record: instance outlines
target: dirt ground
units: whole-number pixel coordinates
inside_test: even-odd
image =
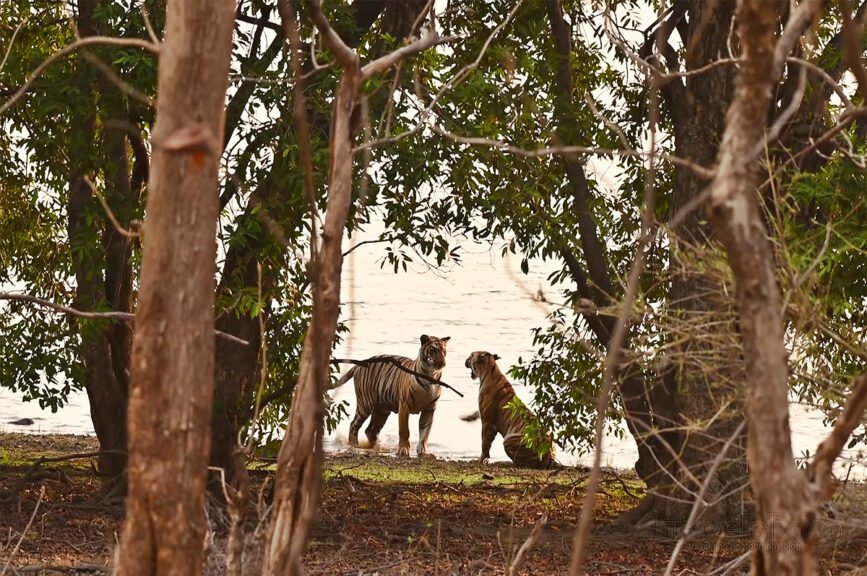
[[[539,519],[546,515],[547,522],[519,574],[534,575],[566,574],[587,476],[585,470],[569,469],[555,473],[517,470],[504,464],[484,466],[468,462],[398,459],[381,454],[354,451],[330,454],[326,463],[321,512],[306,559],[309,575],[450,575],[503,574]],[[0,574],[107,574],[122,519],[121,502],[101,499],[93,466],[94,438],[75,436],[38,436],[0,434]],[[611,524],[619,513],[634,506],[642,496],[641,483],[628,474],[608,471],[602,484],[587,565],[588,574],[662,574],[679,536],[677,531],[620,529]],[[748,534],[704,533],[686,542],[673,574],[704,574],[740,573],[748,565],[732,563],[750,550]],[[823,546],[826,573],[844,573],[867,563],[867,527],[863,530],[829,531]],[[257,574],[264,524],[259,521],[265,509],[271,473],[262,462],[251,469],[253,490],[248,518],[249,538],[244,573]],[[209,504],[208,574],[222,574],[226,520],[221,508],[213,503]],[[72,460],[50,461],[75,454],[82,456]],[[845,515],[847,523],[860,520]],[[34,468],[39,457],[47,460]]]

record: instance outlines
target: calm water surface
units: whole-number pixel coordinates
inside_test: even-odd
[[[534,354],[531,328],[544,325],[551,306],[534,298],[540,289],[550,301],[559,301],[559,292],[545,280],[553,265],[532,261],[528,275],[521,274],[517,257],[500,258],[500,249],[468,244],[464,247],[462,264],[444,272],[435,272],[420,264],[413,265],[408,273],[394,274],[391,268],[380,269],[377,245],[362,246],[347,259],[343,280],[343,316],[353,333],[335,352],[338,357],[361,359],[383,353],[417,356],[420,334],[451,337],[443,380],[464,393],[463,399],[445,388],[437,408],[428,449],[442,458],[473,459],[480,453],[480,422],[466,423],[458,418],[477,409],[478,382],[471,380],[463,362],[472,350],[486,350],[498,354],[503,372],[521,357],[526,360]],[[86,395],[80,392],[70,397],[69,404],[59,413],[42,412],[36,403],[24,403],[4,389],[0,389],[0,430],[39,433],[93,434]],[[827,431],[819,413],[800,405],[791,406],[792,439],[796,456],[808,449],[812,454]],[[632,468],[637,452],[632,439],[605,438],[603,464],[619,468]],[[381,450],[396,451],[398,435],[397,415],[392,415],[381,434]],[[327,450],[344,450],[349,423],[347,419],[326,440]],[[336,400],[347,400],[351,419],[355,406],[353,385],[352,381],[331,393]],[[863,457],[849,472],[847,460],[838,464],[838,473],[867,478]],[[591,455],[581,457],[560,451],[559,458],[565,464],[590,463]],[[492,448],[492,460],[507,460],[499,437]],[[9,426],[10,421],[24,417],[35,419],[33,427]],[[414,456],[418,416],[410,418],[412,452]],[[516,384],[516,394],[529,403],[533,391]],[[843,453],[850,460],[858,460],[858,447]],[[352,244],[366,237],[353,238]]]

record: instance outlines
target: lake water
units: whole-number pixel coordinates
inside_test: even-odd
[[[421,333],[451,338],[443,380],[464,393],[463,399],[445,388],[439,402],[429,442],[429,451],[443,458],[468,459],[479,457],[481,443],[480,422],[466,423],[458,418],[477,409],[478,382],[471,380],[463,362],[472,350],[487,350],[498,354],[503,372],[521,356],[526,359],[534,354],[531,329],[545,324],[552,305],[535,300],[534,295],[541,289],[549,300],[556,302],[560,294],[545,280],[553,265],[531,261],[529,275],[522,275],[516,256],[501,258],[499,249],[467,243],[462,250],[462,264],[437,273],[420,264],[412,264],[409,272],[395,275],[391,268],[381,269],[378,262],[382,246],[374,244],[360,247],[347,258],[343,280],[343,316],[353,333],[336,351],[337,357],[358,359],[385,353],[416,357]],[[93,434],[87,399],[83,392],[72,395],[67,406],[59,413],[42,412],[36,403],[24,403],[6,390],[0,388],[0,430],[39,433]],[[792,437],[795,456],[808,449],[812,454],[827,432],[820,413],[795,403],[791,408]],[[632,439],[606,436],[602,464],[618,468],[631,468],[638,454]],[[867,469],[857,447],[844,452],[844,459],[836,466],[839,474],[867,478]],[[397,415],[392,415],[381,433],[381,451],[396,451],[398,435]],[[348,418],[326,440],[326,450],[341,450],[346,448]],[[350,419],[355,407],[353,384],[349,383],[331,393],[336,400],[348,400]],[[558,459],[565,464],[590,463],[592,455],[578,456],[559,450]],[[492,448],[492,460],[507,460],[499,437]],[[412,454],[415,455],[418,416],[410,417]],[[10,421],[24,417],[36,420],[31,427],[8,425]],[[532,397],[532,390],[518,385],[515,392],[528,403]],[[369,237],[353,238],[352,244]]]

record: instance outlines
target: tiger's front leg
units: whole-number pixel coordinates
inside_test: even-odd
[[[483,463],[487,463],[490,457],[490,449],[493,442],[496,437],[497,432],[496,427],[483,423],[482,428],[482,452],[478,462]]]
[[[401,401],[399,405],[399,446],[397,455],[400,457],[409,457],[410,446],[409,441],[409,417],[410,413],[409,406],[405,402]]]
[[[435,408],[430,408],[432,409],[422,411],[420,415],[419,424],[419,439],[417,447],[417,453],[419,457],[425,456],[434,457],[427,452],[428,439],[432,426]]]

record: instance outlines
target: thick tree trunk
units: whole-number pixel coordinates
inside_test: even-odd
[[[692,210],[671,236],[671,285],[668,295],[670,317],[666,318],[669,340],[677,344],[666,353],[675,420],[666,424],[670,428],[669,441],[678,458],[669,457],[668,470],[655,476],[649,485],[656,497],[652,515],[671,521],[686,521],[695,495],[707,481],[705,501],[716,503],[703,512],[703,522],[726,522],[742,528],[747,507],[743,505],[743,488],[746,480],[745,454],[740,439],[729,448],[725,462],[710,479],[708,473],[714,459],[737,428],[743,415],[739,398],[743,373],[733,301],[727,296],[726,277],[712,273],[716,269],[709,261],[717,257],[717,245],[704,229],[700,211]],[[664,94],[673,118],[677,156],[688,159],[701,166],[712,166],[715,161],[733,91],[733,67],[722,66],[688,78],[686,82],[668,86]],[[695,70],[719,59],[726,52],[734,5],[693,0],[687,7],[686,70]],[[675,169],[671,216],[699,196],[706,184],[692,169],[678,165]]]
[[[738,365],[738,356],[717,359],[725,369],[709,378],[701,360],[707,360],[707,346],[701,345],[699,335],[692,332],[687,340],[682,333],[677,336],[683,343],[655,377],[645,377],[634,363],[625,362],[618,377],[628,427],[637,444],[639,457],[634,468],[647,485],[651,495],[637,508],[620,519],[627,524],[649,518],[671,522],[685,522],[710,462],[738,424],[730,410],[719,418],[721,379],[729,380],[727,370]],[[678,155],[708,167],[714,162],[731,94],[731,70],[725,66],[690,78],[688,86],[672,80],[662,88],[673,121]],[[574,209],[579,226],[580,246],[588,272],[566,244],[561,250],[582,297],[592,300],[599,308],[610,306],[616,296],[603,243],[599,239],[594,218],[589,209],[589,191],[583,167],[578,158],[563,157],[566,177],[573,191]],[[692,70],[719,58],[725,49],[733,8],[725,3],[709,3],[696,0],[689,4],[681,3],[661,26],[660,46],[666,46],[669,36],[689,9],[689,29],[696,38],[690,38],[687,67]],[[548,0],[548,13],[552,31],[556,69],[555,102],[558,122],[557,135],[563,144],[580,144],[580,129],[574,119],[574,88],[569,65],[571,34],[558,0]],[[696,261],[675,266],[681,273],[673,276],[669,302],[681,330],[700,313],[705,317],[714,314],[733,320],[731,306],[723,299],[708,298],[708,294],[724,294],[720,286],[697,272]],[[736,497],[716,498],[745,480],[743,451],[730,450],[730,463],[718,469],[708,501],[716,502],[706,514],[739,523],[744,509]],[[677,167],[673,203],[675,210],[697,196],[704,184],[692,170]],[[609,347],[614,322],[612,317],[586,316],[588,324],[602,346]],[[702,232],[699,217],[693,216],[680,228],[687,243],[707,249],[708,242]],[[680,363],[687,358],[699,359],[697,363]],[[659,51],[671,57],[671,52],[662,47]],[[674,260],[680,252],[675,241]],[[713,428],[701,424],[713,420]]]
[[[139,299],[133,348],[129,416],[129,464],[126,512],[115,572],[122,575],[197,574],[201,572],[205,526],[204,496],[210,437],[214,368],[214,311],[216,243],[216,223],[219,211],[218,178],[235,6],[232,0],[176,0],[168,3],[165,39],[160,55],[157,111],[153,139],[153,158],[150,179]]]
[[[93,255],[102,248],[93,240],[98,237],[102,220],[94,219],[88,224],[87,212],[94,202],[94,193],[84,177],[95,168],[96,98],[92,68],[83,58],[77,62],[76,87],[84,96],[90,107],[74,107],[73,112],[73,138],[70,148],[72,163],[68,204],[68,237],[72,249],[76,286],[75,307],[85,310],[96,310],[107,302],[114,308],[127,311],[131,282],[129,274],[113,276],[112,271],[129,269],[129,254],[107,249],[104,259]],[[129,346],[120,345],[124,340],[128,342],[128,329],[127,325],[98,321],[83,321],[78,324],[81,338],[80,353],[85,369],[84,382],[95,432],[100,443],[99,470],[103,480],[103,491],[111,490],[126,469],[126,376]],[[125,146],[122,133],[119,139],[109,134],[105,137],[103,149],[107,156],[105,164],[117,172],[118,180],[123,179],[127,165]],[[77,23],[79,32],[83,37],[98,34],[93,14],[98,2],[94,0],[79,0]],[[116,288],[107,300],[107,289]],[[103,265],[105,269],[105,283],[103,283]]]

